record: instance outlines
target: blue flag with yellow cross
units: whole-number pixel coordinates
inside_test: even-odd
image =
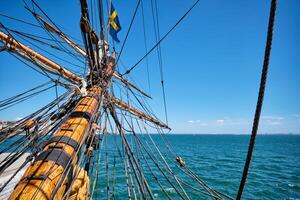
[[[121,31],[121,26],[119,20],[118,15],[112,3],[111,4],[111,9],[109,19],[109,32],[111,36],[113,39],[114,40],[119,43],[120,41],[117,36],[118,32]]]

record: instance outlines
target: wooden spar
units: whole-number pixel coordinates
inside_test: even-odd
[[[66,158],[70,158],[70,162],[73,167],[72,169],[76,167],[76,163],[78,159],[74,144],[82,145],[85,141],[89,133],[91,126],[97,115],[101,99],[102,91],[100,87],[94,86],[89,91],[87,96],[81,98],[67,119],[59,128],[54,135],[54,138],[60,138],[59,140],[55,141],[53,139],[47,142],[41,154],[38,155],[32,165],[28,168],[12,194],[11,194],[10,199],[24,200],[29,198],[39,200],[47,200],[53,197],[56,199],[61,199],[65,193],[70,182],[69,175],[73,176],[73,171],[71,170],[71,174],[65,174],[63,164],[58,164],[61,159]],[[51,153],[57,151],[61,153],[55,159],[51,158]],[[55,187],[63,180],[63,182],[59,186],[57,191],[55,191]],[[40,160],[38,159],[41,155],[45,155],[44,159]],[[67,142],[61,138],[64,138],[68,138]]]
[[[146,93],[144,92],[136,86],[130,82],[126,79],[121,76],[116,70],[113,75],[115,76],[113,77],[115,77],[123,82],[124,84],[129,86],[133,88],[139,92],[143,95],[149,98],[151,98],[151,96],[150,96]]]
[[[137,116],[153,123],[163,128],[165,128],[171,130],[171,128],[167,125],[159,121],[137,109],[118,99],[114,97],[110,97],[111,101],[117,105],[117,106],[122,108]]]
[[[53,26],[40,16],[37,14],[31,11],[34,16],[44,24],[44,26],[47,30],[56,34],[63,40],[72,48],[83,56],[85,57],[87,56],[85,50],[83,49],[71,39],[68,37],[62,32],[55,27]],[[133,88],[139,92],[143,95],[149,98],[151,98],[148,94],[143,91],[133,84],[123,77],[116,71],[115,71],[113,75],[122,82],[126,85],[127,85]]]
[[[12,50],[16,52],[18,55],[23,57],[31,61],[32,61],[30,58],[36,59],[38,61],[45,65],[45,66],[39,65],[37,66],[41,67],[51,73],[62,76],[64,78],[73,82],[76,82],[80,83],[81,82],[81,78],[72,72],[66,69],[54,62],[26,46],[14,39],[10,36],[0,31],[0,41],[5,44],[7,48]],[[47,69],[48,66],[51,70]]]
[[[71,39],[68,37],[62,32],[55,27],[53,26],[45,20],[40,16],[37,14],[31,11],[34,16],[44,24],[44,26],[47,30],[56,34],[70,46],[76,50],[79,53],[85,57],[86,57],[86,52],[77,44]]]

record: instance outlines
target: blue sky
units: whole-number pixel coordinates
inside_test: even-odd
[[[269,11],[269,1],[254,0],[248,1],[231,0],[227,1],[215,0],[201,0],[199,4],[169,37],[162,44],[163,66],[165,81],[167,106],[170,125],[175,133],[247,133],[251,131],[252,119],[254,114],[264,51]],[[300,52],[300,15],[299,10],[300,4],[299,0],[279,0],[276,18],[273,46],[267,86],[259,133],[300,133]],[[7,53],[3,52],[0,55],[1,64],[0,69],[0,81],[1,99],[11,96],[47,81],[47,79],[28,68]],[[37,1],[53,20],[62,27],[65,32],[79,39],[81,38],[79,28],[80,6],[79,1]],[[148,88],[146,62],[142,62],[130,75],[139,86],[150,93],[153,99],[150,103],[156,114],[164,120],[164,113],[159,71],[156,50],[149,57],[150,84],[151,93]],[[141,13],[139,9],[121,59],[122,61],[121,72],[133,65],[145,52]],[[191,6],[194,1],[172,0],[158,1],[160,31],[161,35],[167,32],[182,14]],[[54,89],[40,96],[11,109],[0,111],[0,119],[14,119],[25,115],[47,103],[55,96]],[[123,29],[119,34],[120,41],[124,39],[137,1],[127,1],[115,0],[114,5],[118,12]],[[33,18],[24,8],[21,0],[3,1],[0,8],[0,13],[35,22]],[[153,46],[155,42],[151,12],[150,1],[144,1],[145,21],[148,48]],[[40,30],[0,17],[0,21],[9,27],[29,32],[33,34],[45,34]],[[67,63],[56,61],[66,67]],[[120,50],[120,43],[115,47]]]

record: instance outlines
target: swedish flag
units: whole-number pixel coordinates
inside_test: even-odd
[[[116,42],[120,42],[120,41],[117,36],[117,34],[120,30],[121,32],[121,28],[119,20],[118,15],[112,3],[111,4],[111,10],[110,14],[111,12],[109,19],[109,32],[111,36]]]

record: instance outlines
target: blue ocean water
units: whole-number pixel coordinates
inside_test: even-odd
[[[249,136],[245,135],[199,135],[183,134],[181,135],[173,134],[171,135],[166,135],[166,139],[170,142],[176,152],[185,160],[187,165],[197,173],[210,186],[235,198],[237,192],[240,180],[248,146]],[[243,195],[243,199],[300,199],[300,135],[258,135],[251,165],[250,172],[248,176],[247,183]],[[115,191],[115,199],[128,199],[126,185],[121,183],[125,178],[118,174],[110,183],[110,191],[114,183]],[[99,176],[94,195],[94,199],[106,199],[106,181],[105,166],[104,164],[98,169],[104,173]],[[153,189],[156,199],[167,199],[153,181],[149,181],[151,187],[153,184]],[[210,199],[206,196],[204,196],[192,190],[187,190],[191,199]],[[163,144],[159,135],[151,135],[158,144],[164,150]],[[180,199],[175,194],[172,188],[166,188],[173,199]],[[109,167],[112,171],[113,162],[109,162]],[[122,166],[121,162],[116,162],[121,170]],[[150,178],[151,174],[146,172],[146,178]],[[112,155],[113,151],[108,151],[109,155]],[[104,153],[101,160],[106,158]],[[164,183],[163,178],[160,178],[161,182]],[[112,172],[110,172],[110,178],[112,178]]]
[[[248,177],[246,187],[243,195],[243,199],[300,199],[300,135],[258,135],[257,138],[252,163]],[[188,164],[193,169],[211,186],[232,196],[236,196],[237,190],[242,172],[248,146],[249,136],[241,135],[173,135],[169,137],[170,142],[176,146],[179,154],[183,156]]]
[[[165,138],[173,148],[176,153],[184,159],[187,166],[197,173],[209,186],[230,196],[235,197],[237,192],[243,168],[249,141],[249,136],[245,135],[216,135],[166,134]],[[291,200],[300,199],[300,135],[258,135],[257,138],[249,175],[242,199],[287,199]],[[122,158],[117,153],[112,135],[108,135],[107,140],[108,177],[106,171],[106,142],[103,142],[101,154],[101,160],[99,166],[95,163],[91,165],[90,169],[91,181],[91,190],[98,170],[98,178],[94,188],[93,199],[107,199],[107,176],[109,180],[110,194],[111,199],[128,199],[127,187],[125,178]],[[127,135],[126,137],[136,156],[140,160],[143,170],[156,199],[167,199],[154,180],[152,175],[145,165],[140,152],[134,141],[133,135]],[[196,188],[201,188],[196,184],[188,179],[177,169],[174,155],[170,154],[164,142],[162,142],[162,137],[156,134],[150,135],[158,145],[170,166],[176,175],[180,178]],[[147,157],[154,172],[172,199],[180,199],[174,190],[151,161],[149,157]],[[186,187],[190,199],[209,199],[208,197]],[[148,135],[139,134],[139,137],[143,143],[150,144],[147,148],[155,153],[155,148],[151,144]],[[18,138],[0,145],[2,151]],[[99,154],[95,153],[93,158],[96,162]],[[121,142],[118,137],[118,143],[120,146]],[[163,165],[161,161],[159,165]]]

